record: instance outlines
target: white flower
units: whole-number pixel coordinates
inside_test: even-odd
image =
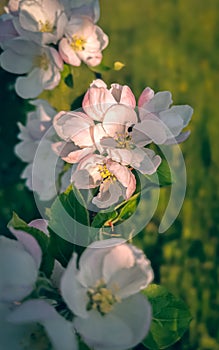
[[[10,302],[19,301],[29,294],[33,289],[37,278],[42,256],[41,250],[36,240],[27,233],[10,228],[11,232],[15,235],[18,240],[12,240],[2,236],[0,238],[0,302]]]
[[[108,44],[108,36],[104,33],[100,27],[96,26],[90,18],[85,16],[72,16],[66,28],[65,33],[65,38],[62,39],[59,44],[59,51],[62,58],[65,62],[74,66],[80,66],[81,62],[82,61],[91,66],[95,66],[101,63],[102,57],[102,51]]]
[[[78,348],[76,336],[71,322],[68,321],[58,314],[53,307],[44,301],[35,299],[36,300],[28,300],[19,306],[9,307],[6,305],[0,303],[0,336],[2,349],[11,349],[16,350],[50,348],[54,350],[77,350]]]
[[[125,241],[120,239],[110,239],[92,243],[84,252],[81,257],[79,263],[79,271],[76,267],[77,254],[74,254],[66,269],[61,280],[61,292],[64,299],[68,306],[76,316],[73,321],[77,331],[88,345],[96,350],[111,349],[119,349],[117,350],[129,349],[138,344],[145,336],[149,329],[151,318],[151,309],[150,305],[143,295],[138,292],[146,287],[153,280],[153,272],[149,262],[140,250],[131,245],[125,244]]]
[[[13,21],[16,29],[18,33],[22,36],[39,44],[47,44],[51,43],[56,44],[61,37],[63,36],[64,30],[67,24],[68,20],[63,4],[57,0],[21,0],[19,5],[19,9],[18,16],[14,17]]]
[[[52,149],[53,144],[52,140],[55,134],[54,130],[52,127],[52,120],[56,113],[56,111],[44,100],[39,99],[30,102],[36,107],[36,110],[28,113],[26,126],[24,126],[20,123],[18,123],[20,130],[18,137],[22,140],[20,143],[16,145],[15,150],[16,155],[23,161],[29,163],[25,168],[20,178],[26,179],[26,185],[29,189],[37,192],[41,200],[48,200],[54,197],[57,193],[55,185],[62,170],[63,166],[63,161],[56,156]],[[41,145],[37,155],[37,169],[35,166],[33,174],[33,164],[35,155],[39,146]]]
[[[50,90],[55,88],[59,83],[61,77],[60,72],[62,70],[63,64],[61,57],[55,49],[51,47],[41,46],[24,38],[18,37],[4,44],[4,51],[0,56],[0,61],[2,68],[12,73],[19,74],[29,74],[25,77],[20,77],[16,80],[15,89],[18,95],[23,98],[35,98],[44,90]]]

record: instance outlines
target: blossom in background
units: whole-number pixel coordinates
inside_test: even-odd
[[[124,85],[124,86],[117,84],[111,84],[111,88],[107,90],[107,86],[102,79],[97,79],[93,81],[85,95],[82,104],[82,106],[86,114],[96,121],[102,121],[105,113],[109,107],[115,104],[124,104],[133,108],[135,108],[136,104],[135,97],[131,90],[128,86]]]
[[[93,66],[100,64],[102,57],[102,51],[108,44],[108,36],[104,33],[100,27],[96,26],[90,18],[85,16],[72,16],[65,30],[65,37],[60,41],[59,46],[59,52],[63,60],[67,63],[74,66],[80,66],[81,62],[82,61],[88,65]]]
[[[172,103],[172,97],[170,91],[164,91],[154,94],[154,91],[148,87],[142,92],[138,102],[140,122],[136,128],[137,130],[147,134],[150,139],[151,127],[151,123],[159,124],[159,128],[163,129],[162,132],[166,135],[162,141],[156,138],[150,140],[152,141],[158,144],[169,144],[182,142],[186,140],[190,133],[191,132],[181,132],[188,124],[190,120],[193,113],[193,109],[188,105],[178,105],[170,107]]]
[[[63,35],[66,26],[68,21],[67,15],[65,12],[65,8],[62,2],[58,0],[45,0],[41,1],[33,0],[21,0],[19,6],[19,11],[17,16],[14,16],[13,21],[15,27],[17,31],[21,36],[40,44],[47,44],[51,43],[56,44]]]
[[[23,98],[35,98],[44,90],[50,90],[55,88],[59,83],[61,77],[60,72],[63,67],[63,62],[57,51],[51,47],[41,46],[28,40],[18,37],[4,44],[4,51],[0,56],[0,61],[2,68],[12,73],[19,74],[29,74],[25,77],[21,77],[17,78],[15,86],[16,93]]]
[[[91,18],[91,20],[95,23],[99,20],[100,14],[100,9],[99,0],[68,0],[68,4],[70,11],[71,14],[75,16],[75,15],[79,15],[81,16],[83,15]]]
[[[118,202],[121,197],[126,200],[129,199],[134,192],[136,187],[136,180],[130,169],[101,155],[93,154],[95,155],[89,155],[83,158],[79,163],[73,173],[71,178],[71,182],[79,189],[89,189],[99,187],[99,191],[98,195],[93,198],[92,203],[100,208],[104,208],[109,207],[114,204]]]
[[[11,16],[7,14],[3,14],[5,15],[0,16],[0,45],[3,49],[4,45],[4,43],[7,43],[7,41],[19,36],[14,26]]]
[[[16,145],[15,150],[16,155],[23,161],[29,163],[25,168],[20,178],[26,179],[26,186],[31,190],[37,192],[41,200],[48,200],[54,197],[58,193],[53,183],[56,183],[63,167],[63,161],[55,155],[52,149],[53,139],[55,136],[55,132],[52,126],[52,120],[56,113],[56,111],[51,107],[47,101],[40,99],[31,101],[32,105],[36,106],[36,110],[28,113],[26,127],[19,123],[18,124],[20,131],[18,136],[21,142]],[[37,154],[37,169],[34,167],[34,175],[33,172],[34,157],[40,144],[41,146]]]
[[[140,342],[146,335],[149,329],[151,318],[151,309],[150,305],[143,295],[139,293],[142,289],[146,288],[153,279],[153,272],[149,260],[144,256],[143,252],[131,245],[127,244],[121,239],[110,239],[92,243],[83,253],[79,261],[79,269],[77,269],[77,255],[74,254],[67,267],[61,279],[61,293],[66,304],[75,315],[73,322],[74,326],[86,344],[95,350],[110,349],[120,350],[132,348]]]

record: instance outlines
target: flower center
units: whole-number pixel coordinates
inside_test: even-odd
[[[44,22],[43,23],[40,19],[39,24],[39,31],[43,33],[45,32],[46,33],[52,33],[54,28],[53,29],[53,25],[47,20]]]
[[[114,139],[117,143],[117,148],[119,148],[134,149],[135,147],[136,146],[132,143],[132,139],[129,133],[127,132],[125,133],[116,133],[116,137],[115,135]]]
[[[83,51],[85,48],[86,40],[84,38],[77,35],[73,35],[72,38],[71,45],[70,43],[71,48],[75,51]]]
[[[87,294],[89,298],[88,304],[87,305],[87,309],[88,311],[93,309],[98,311],[103,315],[104,315],[112,311],[114,304],[121,301],[119,297],[116,296],[112,290],[108,289],[104,280],[105,279],[102,279],[98,281],[97,282],[93,288],[88,289]],[[115,288],[115,292],[117,288]]]
[[[100,165],[102,164],[98,165],[98,170],[104,182],[105,181],[116,181],[116,178],[114,174],[109,171],[106,165],[107,164]]]
[[[34,66],[40,68],[44,70],[47,70],[49,67],[49,60],[46,54],[44,53],[41,55],[39,55],[35,57],[34,62]]]

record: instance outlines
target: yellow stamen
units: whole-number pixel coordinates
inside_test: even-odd
[[[133,144],[131,141],[132,141],[131,136],[130,137],[129,133],[117,133],[116,137],[114,138],[118,145],[117,147],[120,148],[125,148],[130,149],[128,148],[133,148],[134,145]]]
[[[88,297],[89,297],[89,301],[87,305],[87,309],[88,311],[92,309],[95,310],[99,311],[103,316],[113,310],[114,304],[121,301],[119,297],[115,295],[114,291],[107,288],[104,279],[102,279],[98,281],[97,282],[94,287],[89,289],[87,293]],[[118,287],[117,290],[118,292]]]
[[[44,22],[43,23],[40,19],[39,24],[39,31],[43,33],[45,32],[46,33],[52,33],[54,29],[52,24],[47,20]]]
[[[75,35],[74,36],[73,34],[71,43],[70,45],[74,51],[83,51],[85,48],[86,40],[82,37]]]
[[[104,182],[105,181],[116,181],[116,179],[115,175],[110,172],[107,167],[106,164],[103,164],[98,166],[98,170]]]

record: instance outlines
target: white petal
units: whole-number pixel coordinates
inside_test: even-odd
[[[181,131],[184,127],[183,119],[181,117],[176,111],[171,109],[164,111],[159,113],[159,117],[166,127],[166,132],[168,136],[168,138],[171,138],[175,136],[178,136]]]
[[[132,267],[134,265],[135,261],[132,251],[127,244],[122,244],[111,249],[108,254],[107,253],[103,262],[103,275],[106,282],[108,283],[114,274],[118,271],[122,269],[128,269]],[[113,260],[113,265],[112,263]]]
[[[170,108],[170,111],[174,111],[175,112],[179,115],[180,115],[183,120],[183,125],[184,127],[187,126],[191,119],[191,117],[193,113],[193,109],[188,105],[180,105],[178,106],[174,106]]]
[[[34,237],[29,234],[25,232],[20,230],[16,230],[12,227],[9,227],[9,229],[17,239],[23,246],[26,251],[30,254],[35,261],[37,269],[39,269],[41,263],[42,257],[42,252],[40,247],[38,243]]]
[[[42,74],[43,74],[39,68],[34,68],[31,72],[27,77],[21,77],[17,78],[15,86],[16,93],[21,97],[25,99],[38,97],[37,96],[43,91],[42,78]]]
[[[11,301],[20,300],[31,292],[34,286],[38,273],[37,267],[34,259],[23,247],[20,242],[2,237],[0,237],[0,299],[3,301]]]
[[[142,105],[142,108],[146,109],[147,111],[154,112],[159,112],[165,110],[169,107],[172,102],[172,96],[170,92],[168,91],[163,91],[155,94],[154,97],[145,104]]]
[[[131,108],[127,106],[121,104],[117,104],[112,106],[111,106],[106,112],[104,116],[103,125],[104,128],[108,134],[114,136],[115,134],[115,129],[119,129],[118,130],[119,133],[122,126],[122,128],[126,125],[128,126],[137,123],[137,116],[134,110]]]
[[[134,132],[138,132],[145,135],[145,144],[147,144],[149,138],[150,139],[155,143],[158,144],[163,144],[166,140],[167,136],[166,135],[165,129],[162,122],[157,118],[155,120],[155,117],[153,121],[153,119],[146,119],[141,122],[136,124],[133,129],[133,138],[135,143],[138,144],[135,141],[136,135],[138,138],[138,133],[134,134]]]
[[[18,74],[22,74],[27,73],[32,69],[33,65],[32,59],[30,59],[30,57],[18,54],[9,49],[8,49],[1,54],[0,59],[1,67],[5,70],[12,73]]]
[[[77,276],[78,272],[76,268],[76,264],[77,256],[78,255],[74,254],[73,257],[68,264],[68,265],[61,279],[61,293],[64,299],[68,306],[73,312],[75,314],[81,317],[85,318],[89,315],[88,314],[86,310],[86,304],[88,303],[87,288],[83,287],[79,280]]]
[[[74,325],[79,334],[81,335],[86,344],[93,349],[98,350],[116,349],[119,350],[128,349],[127,344],[130,344],[132,340],[132,335],[130,334],[130,330],[125,320],[121,320],[118,316],[117,318],[112,312],[103,316],[97,311],[89,311],[89,318],[85,319],[80,318],[76,317],[74,321]]]

